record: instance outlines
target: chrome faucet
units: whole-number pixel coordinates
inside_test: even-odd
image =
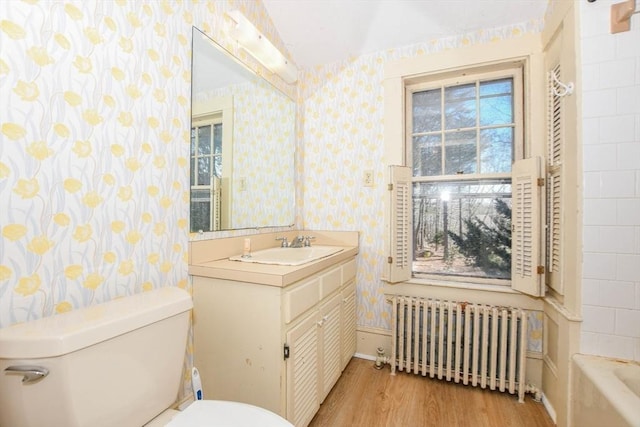
[[[305,237],[301,235],[296,236],[293,240],[289,245],[289,247],[296,248],[300,248],[304,246],[305,246]]]
[[[274,239],[277,240],[281,241],[281,247],[289,247],[289,243],[288,242],[287,237],[281,237]]]

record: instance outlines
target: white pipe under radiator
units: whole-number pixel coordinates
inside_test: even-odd
[[[391,362],[393,375],[396,369],[455,382],[514,394],[518,392],[519,401],[523,403],[526,383],[525,378],[527,315],[522,309],[399,296],[393,296],[392,301],[393,305],[392,328],[392,349]]]

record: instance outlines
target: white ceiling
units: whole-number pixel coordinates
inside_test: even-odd
[[[307,68],[343,60],[353,56],[429,41],[433,39],[541,19],[544,15],[549,0],[262,0],[268,13],[298,67]]]

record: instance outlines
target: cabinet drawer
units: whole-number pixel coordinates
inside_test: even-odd
[[[338,267],[325,274],[321,276],[320,293],[319,297],[321,301],[322,300],[336,290],[339,289],[342,284],[342,276],[341,269],[342,268]]]
[[[305,283],[285,293],[284,298],[284,311],[285,323],[289,323],[301,314],[316,304],[319,300],[319,293],[318,289],[320,285],[320,278],[316,278]]]
[[[352,260],[346,263],[341,267],[342,271],[342,282],[340,283],[346,283],[356,277],[356,263],[355,259]]]

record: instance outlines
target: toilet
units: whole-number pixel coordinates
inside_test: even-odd
[[[217,426],[240,427],[260,426],[267,427],[292,427],[291,423],[274,413],[260,407],[238,402],[197,400],[181,411],[172,409],[183,382],[183,367],[192,301],[187,291],[174,287],[165,287],[58,315],[0,329],[0,427],[31,427],[54,426],[77,427],[161,427],[208,427]]]

